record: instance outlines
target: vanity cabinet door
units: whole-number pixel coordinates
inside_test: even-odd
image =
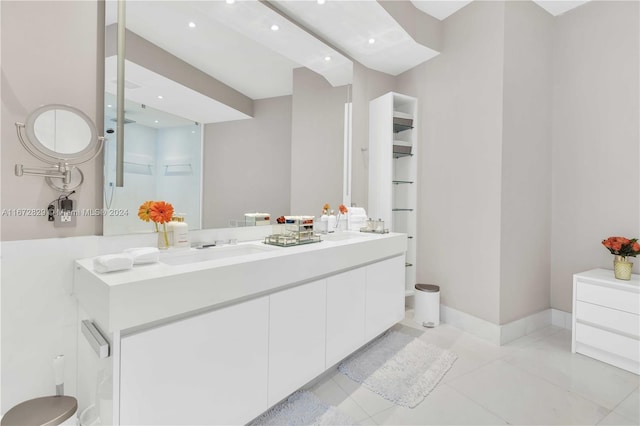
[[[298,286],[270,295],[269,336],[269,368],[268,401],[269,405],[275,404],[321,373],[325,370],[326,293],[326,280],[320,280]]]
[[[327,311],[326,368],[330,367],[343,359],[365,343],[365,302],[366,280],[365,268],[362,267],[327,278]]]
[[[366,340],[370,340],[404,318],[405,290],[405,256],[403,255],[366,266],[366,297],[365,334]]]
[[[267,409],[268,333],[269,297],[262,297],[121,338],[120,424],[127,425],[244,424]]]

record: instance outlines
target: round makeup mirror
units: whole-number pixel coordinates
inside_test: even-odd
[[[66,105],[54,104],[43,106],[33,111],[27,118],[25,125],[26,136],[31,145],[38,153],[48,158],[38,157],[42,160],[53,164],[62,161],[74,164],[94,154],[99,151],[100,143],[95,126],[89,117],[80,110]]]
[[[42,168],[28,168],[16,163],[15,172],[17,176],[29,175],[42,176],[50,187],[63,193],[71,191],[80,186],[85,181],[81,170],[76,166],[94,159],[100,153],[105,138],[97,135],[96,126],[87,115],[74,107],[58,104],[40,106],[27,117],[26,123],[16,123],[18,138],[24,148],[37,159],[54,166]]]

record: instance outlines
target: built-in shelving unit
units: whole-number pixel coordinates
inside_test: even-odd
[[[390,92],[370,102],[369,133],[369,213],[371,218],[385,220],[385,226],[393,232],[406,233],[408,237],[405,270],[406,274],[405,295],[412,295],[416,281],[416,242],[417,220],[417,128],[417,98]]]

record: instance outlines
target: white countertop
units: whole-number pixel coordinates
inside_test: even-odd
[[[291,247],[266,246],[260,241],[242,243],[238,245],[258,245],[268,250],[245,255],[178,265],[159,263],[135,266],[129,270],[101,274],[93,271],[93,258],[77,260],[74,275],[74,290],[81,306],[104,331],[126,330],[152,323],[173,319],[199,311],[235,303],[376,261],[404,254],[407,242],[406,234],[370,234],[354,232],[344,232],[329,238],[350,237],[340,240],[327,240],[317,243]],[[181,250],[174,253],[163,253],[162,256],[182,255],[185,251]],[[214,247],[203,249],[187,249],[194,252],[218,249]]]

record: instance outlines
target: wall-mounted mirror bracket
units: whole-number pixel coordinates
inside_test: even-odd
[[[18,138],[25,150],[38,159],[52,165],[48,167],[33,167],[27,168],[20,164],[15,164],[15,176],[29,175],[44,177],[48,185],[53,189],[63,193],[72,191],[80,186],[84,180],[83,172],[76,166],[92,160],[101,152],[104,141],[104,137],[97,135],[95,126],[88,116],[81,111],[69,106],[56,104],[42,106],[31,113],[28,117],[26,123],[15,122]]]

